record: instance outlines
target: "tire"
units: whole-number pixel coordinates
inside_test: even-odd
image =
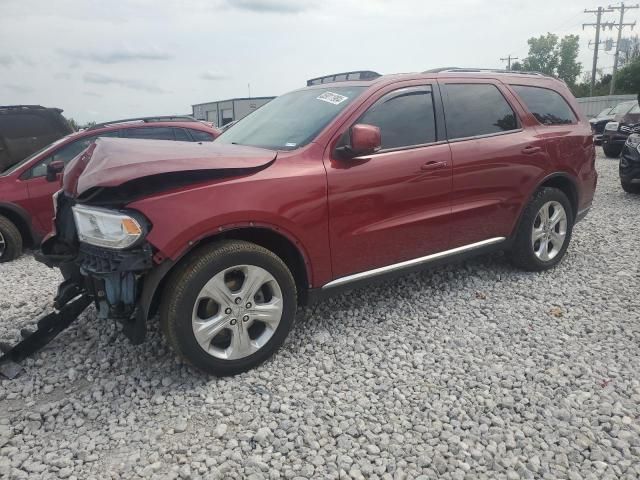
[[[621,185],[624,191],[631,194],[640,194],[640,184],[632,184],[627,182],[621,181]]]
[[[609,158],[618,158],[620,155],[622,151],[622,146],[619,146],[607,144],[603,144],[602,146],[605,156]]]
[[[8,262],[17,258],[21,255],[23,246],[23,240],[19,231],[13,223],[5,217],[0,215],[0,263]]]
[[[534,194],[524,211],[509,254],[511,260],[514,265],[528,271],[542,271],[552,268],[562,260],[570,243],[574,220],[574,213],[567,196],[560,190],[555,188],[543,187]],[[543,208],[546,208],[548,221],[544,219]],[[559,216],[553,224],[556,211]]]
[[[218,376],[234,375],[256,367],[276,352],[282,344],[293,326],[297,305],[297,294],[295,282],[291,273],[283,261],[267,249],[246,241],[222,241],[199,249],[187,257],[170,276],[166,285],[160,309],[161,326],[168,341],[177,354],[199,369]]]

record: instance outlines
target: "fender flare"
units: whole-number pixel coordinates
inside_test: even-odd
[[[267,230],[284,237],[296,248],[302,258],[310,288],[313,270],[308,255],[301,242],[287,230],[268,224],[257,222],[243,222],[219,227],[200,236],[188,245],[188,247],[180,251],[174,259],[162,257],[162,261],[145,278],[139,300],[139,308],[136,315],[135,323],[142,327],[148,319],[155,298],[159,288],[163,281],[180,261],[199,246],[206,240],[230,232],[254,228]]]
[[[568,198],[574,208],[573,214],[574,222],[578,213],[579,189],[576,180],[570,173],[562,171],[557,171],[545,176],[536,183],[534,187],[529,193],[526,203],[523,203],[518,213],[517,220],[514,225],[511,232],[510,238],[513,238],[520,225],[524,211],[530,199],[533,195],[542,185],[551,180],[558,178],[569,181],[572,187],[575,198]]]

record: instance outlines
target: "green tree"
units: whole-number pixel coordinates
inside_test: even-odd
[[[520,62],[515,62],[512,66],[512,70],[519,71],[535,71],[558,77],[563,80],[571,87],[575,86],[577,80],[582,70],[582,66],[577,60],[579,49],[579,37],[575,35],[569,35],[560,39],[556,34],[548,33],[539,37],[533,37],[528,40],[529,50],[528,56]]]
[[[616,78],[616,93],[625,94],[640,94],[640,58],[636,58],[636,59],[620,70],[618,72]]]
[[[550,75],[555,75],[560,62],[558,52],[558,36],[554,34],[548,33],[537,38],[533,37],[528,40],[529,48],[528,56],[523,60],[522,65],[524,70],[541,72]]]
[[[557,49],[559,59],[559,63],[557,67],[557,76],[565,81],[570,87],[575,85],[576,81],[580,74],[582,69],[581,63],[577,62],[577,59],[579,51],[579,37],[576,35],[569,35],[562,38]]]
[[[67,120],[67,121],[74,131],[78,131],[80,127],[76,121],[72,118],[70,117],[65,119]]]

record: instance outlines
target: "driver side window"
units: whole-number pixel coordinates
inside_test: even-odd
[[[434,106],[431,89],[425,86],[399,89],[384,96],[367,110],[356,123],[373,125],[379,127],[381,132],[382,150],[415,146],[436,142],[436,127]]]

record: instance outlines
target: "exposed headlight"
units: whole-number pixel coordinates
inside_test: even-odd
[[[124,249],[131,246],[144,236],[145,232],[140,221],[129,215],[115,211],[101,208],[77,205],[72,207],[79,240],[86,243],[97,246],[118,249]]]
[[[640,153],[640,134],[630,134],[626,141],[626,145],[631,148],[638,148]]]
[[[612,131],[617,131],[619,127],[619,122],[608,122],[605,126],[605,130]]]

